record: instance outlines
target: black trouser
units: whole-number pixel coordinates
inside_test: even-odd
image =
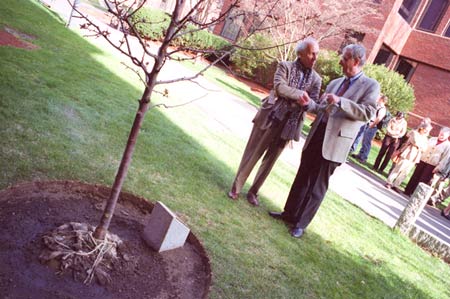
[[[287,201],[285,205],[283,214],[284,218],[292,223],[297,227],[305,229],[312,220],[319,208],[328,188],[329,183],[329,179],[340,163],[330,161],[323,158],[322,153],[322,147],[326,124],[322,123],[317,129],[307,147],[303,151],[300,165],[295,179],[292,185]]]
[[[394,152],[398,147],[399,143],[399,139],[398,138],[394,138],[388,135],[385,135],[379,152],[376,158],[374,165],[375,170],[379,170],[379,171],[383,172],[389,162],[391,157]],[[383,160],[382,164],[381,162]]]
[[[422,182],[428,184],[431,179],[433,175],[432,171],[436,167],[432,165],[422,161],[420,161],[417,165],[414,172],[409,181],[405,189],[405,194],[409,196],[413,193],[420,182]]]

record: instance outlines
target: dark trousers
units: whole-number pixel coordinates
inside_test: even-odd
[[[394,152],[398,147],[399,143],[400,143],[398,138],[394,138],[386,134],[383,140],[382,145],[374,163],[374,169],[383,172],[389,162],[391,157]],[[381,167],[380,165],[381,162]]]
[[[298,227],[305,229],[312,220],[319,208],[328,188],[329,183],[329,179],[340,163],[330,161],[323,158],[322,153],[322,147],[326,124],[321,124],[317,129],[307,147],[303,151],[300,165],[295,179],[292,185],[287,201],[285,205],[283,214],[284,218]]]
[[[436,167],[432,165],[422,161],[420,161],[417,165],[414,172],[409,181],[405,189],[405,194],[409,196],[413,193],[420,182],[425,182],[427,185],[433,176],[432,170]]]

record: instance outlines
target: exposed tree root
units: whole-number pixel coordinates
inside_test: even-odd
[[[72,271],[75,280],[82,280],[86,284],[90,284],[95,277],[100,284],[104,285],[110,282],[110,276],[107,271],[113,268],[114,261],[118,258],[117,248],[123,243],[119,237],[113,234],[108,233],[104,240],[98,240],[93,237],[94,227],[88,224],[71,222],[60,226],[42,237],[45,247],[39,258],[42,263],[46,263],[57,269],[57,273],[61,274],[67,271]]]

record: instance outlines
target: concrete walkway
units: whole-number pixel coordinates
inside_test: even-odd
[[[357,165],[347,163],[338,167],[330,182],[330,189],[338,194],[348,201],[359,207],[368,214],[380,220],[390,227],[394,227],[395,224],[408,202],[408,198],[384,187],[385,182]],[[241,99],[229,94],[216,85],[199,76],[196,80],[199,85],[188,82],[171,83],[169,92],[171,97],[186,97],[186,90],[189,90],[189,99],[201,98],[193,103],[209,116],[208,123],[223,130],[228,131],[244,140],[248,138],[252,125],[251,121],[257,109]],[[416,223],[410,237],[423,246],[433,246],[429,249],[450,262],[450,221],[440,216],[440,210],[426,206]],[[168,61],[164,67],[160,79],[187,76],[194,73],[177,63]],[[293,148],[286,148],[282,155],[281,159],[298,169],[301,149],[304,139],[299,142],[295,143]],[[70,10],[66,0],[40,0],[51,6],[51,9],[60,14],[62,18],[67,20]],[[75,27],[80,20],[76,19],[71,22],[71,27]],[[91,12],[93,7],[88,7]],[[115,31],[109,28],[108,31]]]

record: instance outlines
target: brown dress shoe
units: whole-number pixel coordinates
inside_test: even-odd
[[[259,206],[259,203],[258,196],[254,194],[249,192],[248,194],[247,192],[247,200],[251,205],[255,206]]]

